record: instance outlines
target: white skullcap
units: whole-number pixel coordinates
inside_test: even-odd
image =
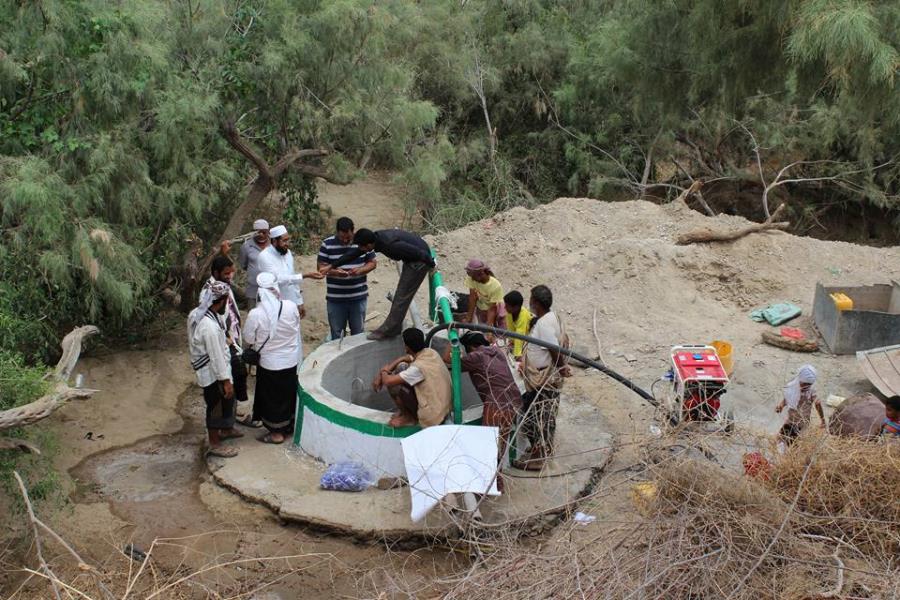
[[[282,224],[270,229],[270,237],[277,238],[282,236],[288,233],[286,227]]]
[[[267,272],[262,272],[257,275],[256,282],[258,287],[266,289],[274,288],[276,284],[276,277],[274,274]]]
[[[269,230],[269,223],[264,219],[259,219],[253,222],[253,229],[256,231],[265,230]]]
[[[798,378],[799,382],[807,384],[811,384],[815,383],[817,378],[817,374],[815,368],[811,365],[808,364],[801,367],[798,372]]]

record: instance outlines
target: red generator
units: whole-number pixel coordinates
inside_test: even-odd
[[[658,382],[669,381],[673,383],[667,396],[660,404],[669,408],[669,420],[673,424],[683,421],[706,422],[723,421],[729,431],[733,423],[730,414],[725,415],[721,414],[721,397],[725,393],[729,378],[714,347],[703,345],[680,345],[672,348],[670,352],[672,367]]]

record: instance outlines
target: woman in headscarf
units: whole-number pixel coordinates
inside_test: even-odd
[[[472,322],[473,316],[477,318],[478,322],[483,324],[501,328],[505,328],[505,311],[503,287],[486,263],[477,259],[470,259],[465,266],[466,274],[465,284],[469,289],[468,311],[465,322]]]
[[[243,333],[245,344],[257,351],[260,357],[257,375],[253,412],[253,420],[261,420],[269,432],[258,439],[264,443],[281,444],[293,431],[296,406],[298,357],[300,345],[300,317],[298,305],[292,301],[281,298],[275,274],[263,272],[257,276],[258,294],[256,307],[250,311]]]
[[[817,396],[814,385],[817,378],[816,370],[812,365],[806,364],[799,369],[797,376],[784,387],[782,400],[775,408],[776,413],[781,413],[786,406],[788,413],[785,422],[780,431],[781,441],[785,447],[791,444],[810,423],[812,407],[815,406],[823,429],[827,426],[822,406]]]

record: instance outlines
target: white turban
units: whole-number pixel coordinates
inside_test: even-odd
[[[264,219],[259,219],[253,222],[253,229],[256,231],[265,230],[269,230],[269,223]]]
[[[816,370],[812,365],[806,364],[799,369],[798,375],[785,386],[783,391],[785,402],[788,408],[793,409],[798,409],[801,394],[801,383],[806,384],[815,384],[817,377]]]
[[[211,306],[217,301],[230,294],[230,288],[227,283],[220,281],[213,281],[205,286],[200,294],[199,305],[189,314],[189,326],[191,334],[195,327],[206,314]]]
[[[256,281],[258,288],[257,300],[265,313],[269,321],[270,329],[270,338],[274,333],[277,325],[278,317],[278,313],[281,306],[280,292],[278,288],[276,276],[268,272],[262,272],[257,275]]]
[[[283,225],[279,225],[270,229],[270,237],[274,238],[278,238],[288,233],[287,228]]]
[[[812,384],[816,382],[817,376],[816,370],[812,365],[806,364],[801,367],[798,372],[798,379],[800,383]]]

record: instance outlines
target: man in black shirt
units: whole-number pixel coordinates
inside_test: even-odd
[[[375,231],[363,228],[356,231],[353,241],[357,248],[345,254],[332,264],[320,271],[325,275],[331,270],[339,270],[343,265],[353,262],[356,258],[374,250],[393,260],[403,262],[403,266],[398,284],[393,298],[390,312],[383,324],[368,335],[368,339],[378,340],[399,336],[402,330],[403,320],[418,289],[435,264],[430,248],[425,240],[413,233],[398,229],[390,229]]]

